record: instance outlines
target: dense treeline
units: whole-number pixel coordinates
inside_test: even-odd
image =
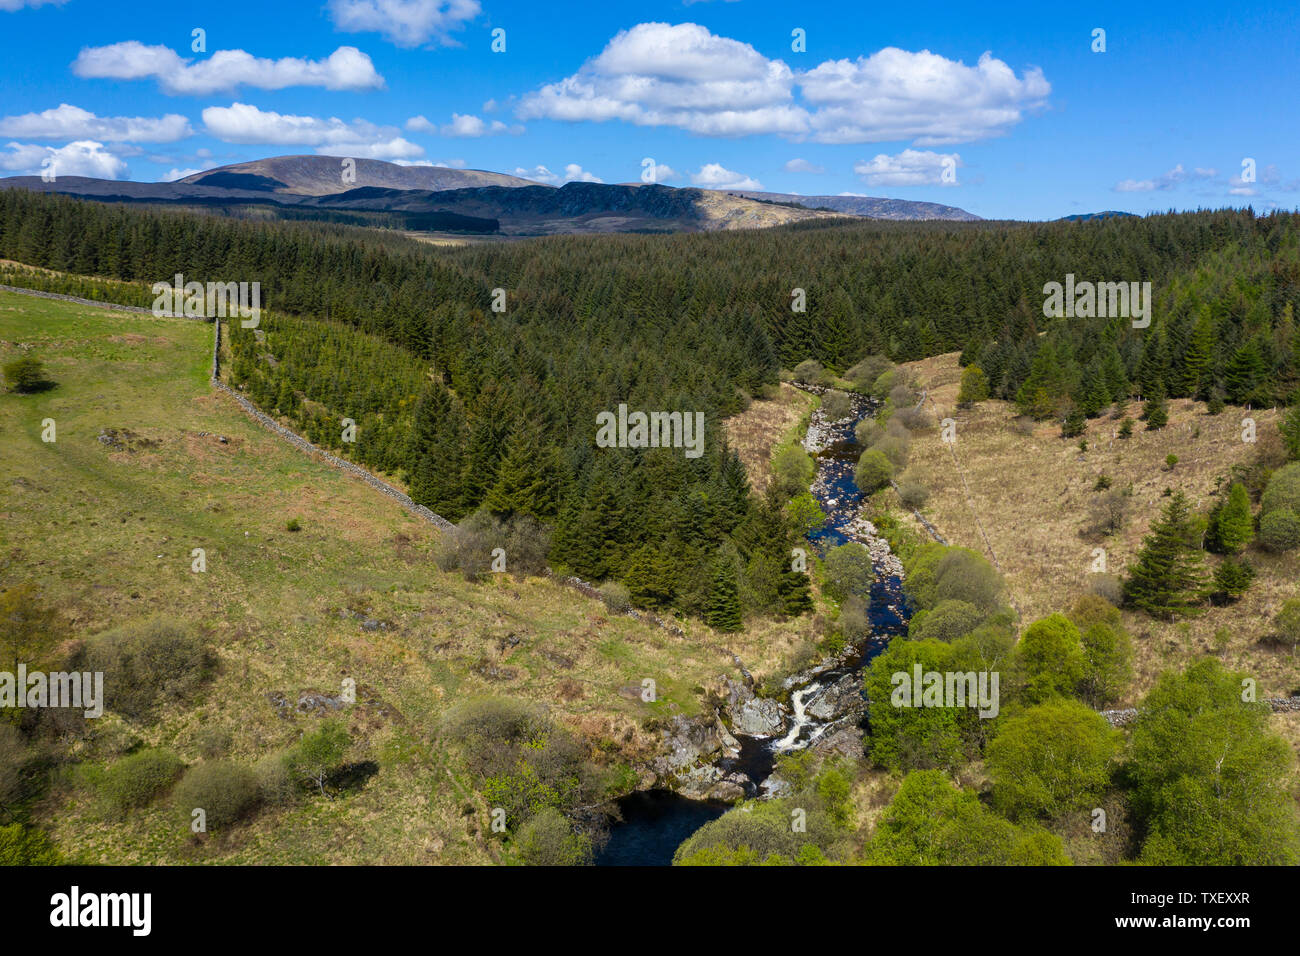
[[[718,423],[776,380],[778,370],[812,358],[839,372],[869,353],[904,361],[956,348],[983,367],[989,390],[1045,417],[1081,407],[1089,414],[1129,394],[1221,395],[1234,402],[1277,400],[1294,387],[1300,350],[1292,328],[1300,265],[1293,216],[1229,211],[1049,224],[860,223],[706,235],[569,237],[445,250],[387,234],[327,224],[255,223],[6,190],[0,194],[0,256],[35,266],[126,281],[259,281],[268,314],[257,333],[231,324],[232,379],[264,405],[298,421],[312,437],[406,480],[415,499],[456,520],[484,505],[500,516],[525,515],[553,524],[552,558],[585,576],[625,578],[639,603],[701,611],[739,591],[751,609],[800,606],[781,570],[795,535],[776,502],[752,502],[743,468],[720,441]],[[1133,329],[1127,319],[1051,319],[1043,317],[1043,285],[1069,274],[1093,281],[1153,281],[1157,301],[1150,329]],[[631,409],[705,413],[707,434],[703,457],[688,460],[681,449],[595,448],[596,415],[622,403]],[[355,445],[342,445],[341,419],[361,425]],[[806,290],[807,311],[791,309],[794,289]]]

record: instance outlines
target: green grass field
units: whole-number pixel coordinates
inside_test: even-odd
[[[729,654],[760,653],[755,635],[723,638],[696,623],[685,638],[606,612],[602,604],[546,580],[497,577],[477,585],[438,571],[430,558],[438,533],[365,485],[289,447],[208,385],[212,326],[0,292],[0,362],[9,362],[27,345],[44,361],[56,388],[30,396],[0,392],[0,586],[32,581],[65,618],[75,638],[160,613],[195,622],[219,655],[219,671],[197,699],[141,726],[108,712],[75,751],[82,763],[58,776],[38,814],[66,855],[84,862],[449,863],[486,861],[498,855],[482,801],[437,742],[437,717],[454,701],[489,694],[540,700],[609,762],[637,765],[656,744],[646,718],[699,710],[702,686],[734,669]],[[252,821],[200,842],[165,804],[115,821],[101,813],[90,782],[98,769],[140,741],[172,747],[193,763],[200,729],[224,728],[232,737],[231,756],[249,762],[290,744],[319,718],[279,715],[267,695],[317,690],[334,695],[348,676],[356,681],[359,703],[347,711],[356,760],[377,760],[381,769],[359,792],[261,811]],[[658,682],[659,703],[641,703],[637,691],[646,676]],[[42,420],[55,420],[56,442],[42,442]],[[206,573],[191,570],[196,547],[206,551]],[[380,629],[363,630],[358,614],[382,623]],[[296,517],[303,530],[285,528]]]

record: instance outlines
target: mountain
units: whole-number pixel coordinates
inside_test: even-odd
[[[1081,214],[1074,214],[1062,217],[1057,221],[1089,221],[1099,219],[1106,219],[1120,217],[1135,217],[1138,215],[1127,212],[1111,210],[1106,211]]]
[[[431,166],[406,166],[373,159],[353,159],[355,176],[349,183],[344,180],[344,158],[314,155],[295,155],[269,158],[224,166],[191,175],[178,181],[182,184],[241,189],[290,195],[319,196],[345,192],[360,187],[375,187],[404,190],[411,189],[434,191],[484,186],[522,187],[539,185],[526,179],[488,171]]]
[[[826,209],[845,214],[875,219],[894,220],[982,221],[980,217],[959,208],[930,202],[842,195],[805,195],[744,190],[728,193],[769,203],[792,203],[811,209]]]
[[[206,170],[169,183],[141,183],[68,176],[49,183],[32,176],[0,179],[0,187],[68,194],[98,201],[182,205],[192,208],[225,208],[240,216],[256,209],[259,215],[283,219],[310,219],[421,232],[446,230],[519,236],[579,233],[653,232],[699,232],[776,226],[796,222],[851,216],[882,219],[975,221],[979,218],[958,208],[931,203],[877,198],[711,190],[654,185],[571,182],[558,188],[499,173],[426,166],[403,166],[378,160],[356,159],[354,169],[338,156],[278,156]]]

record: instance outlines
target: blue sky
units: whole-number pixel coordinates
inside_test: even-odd
[[[894,197],[954,204],[987,218],[1041,219],[1112,208],[1140,212],[1250,204],[1259,211],[1300,205],[1300,65],[1300,17],[1284,5],[1187,3],[1051,5],[801,3],[744,0],[683,3],[526,4],[491,0],[339,0],[194,3],[0,0],[0,175],[34,174],[49,160],[59,173],[152,181],[211,166],[272,155],[319,153],[497,170],[559,184],[567,179],[637,182],[649,157],[659,180],[671,185]],[[1093,52],[1097,28],[1105,30],[1105,52]],[[504,30],[504,53],[491,49],[497,29]],[[204,50],[195,53],[193,30],[204,30]],[[804,50],[793,50],[795,29],[803,30]]]

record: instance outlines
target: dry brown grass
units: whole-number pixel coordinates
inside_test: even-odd
[[[724,421],[727,441],[737,452],[746,469],[755,492],[762,495],[771,479],[771,457],[776,447],[782,443],[813,405],[816,398],[786,383],[781,383],[776,399],[752,401],[749,409]]]
[[[1026,434],[1014,422],[1014,406],[991,400],[971,409],[957,409],[958,355],[953,353],[910,364],[938,420],[951,416],[957,423],[955,457],[936,430],[921,435],[913,442],[909,469],[933,490],[924,512],[950,542],[988,554],[985,535],[1006,578],[1010,596],[1026,623],[1069,606],[1089,588],[1096,548],[1103,548],[1109,572],[1122,574],[1166,502],[1165,488],[1184,491],[1194,508],[1207,510],[1217,487],[1235,464],[1244,464],[1276,443],[1278,414],[1273,408],[1254,412],[1259,442],[1252,445],[1241,441],[1241,410],[1230,408],[1219,416],[1207,416],[1202,402],[1171,400],[1168,427],[1150,433],[1136,420],[1131,439],[1117,438],[1119,422],[1106,416],[1087,423],[1088,451],[1080,452],[1076,439],[1062,439],[1057,423],[1038,423]],[[1300,555],[1273,556],[1252,547],[1248,557],[1260,574],[1241,602],[1229,607],[1209,609],[1188,621],[1170,624],[1125,611],[1125,623],[1136,639],[1135,678],[1130,696],[1136,701],[1162,672],[1207,653],[1217,653],[1228,667],[1245,671],[1258,679],[1261,696],[1287,695],[1300,686],[1300,667],[1291,655],[1258,644],[1282,601],[1298,594]],[[1113,488],[1133,487],[1129,515],[1125,528],[1108,538],[1089,531],[1088,507],[1098,475],[1109,475]],[[1172,452],[1180,458],[1172,471],[1166,470],[1165,457]],[[1127,412],[1136,419],[1141,406],[1132,402]]]

